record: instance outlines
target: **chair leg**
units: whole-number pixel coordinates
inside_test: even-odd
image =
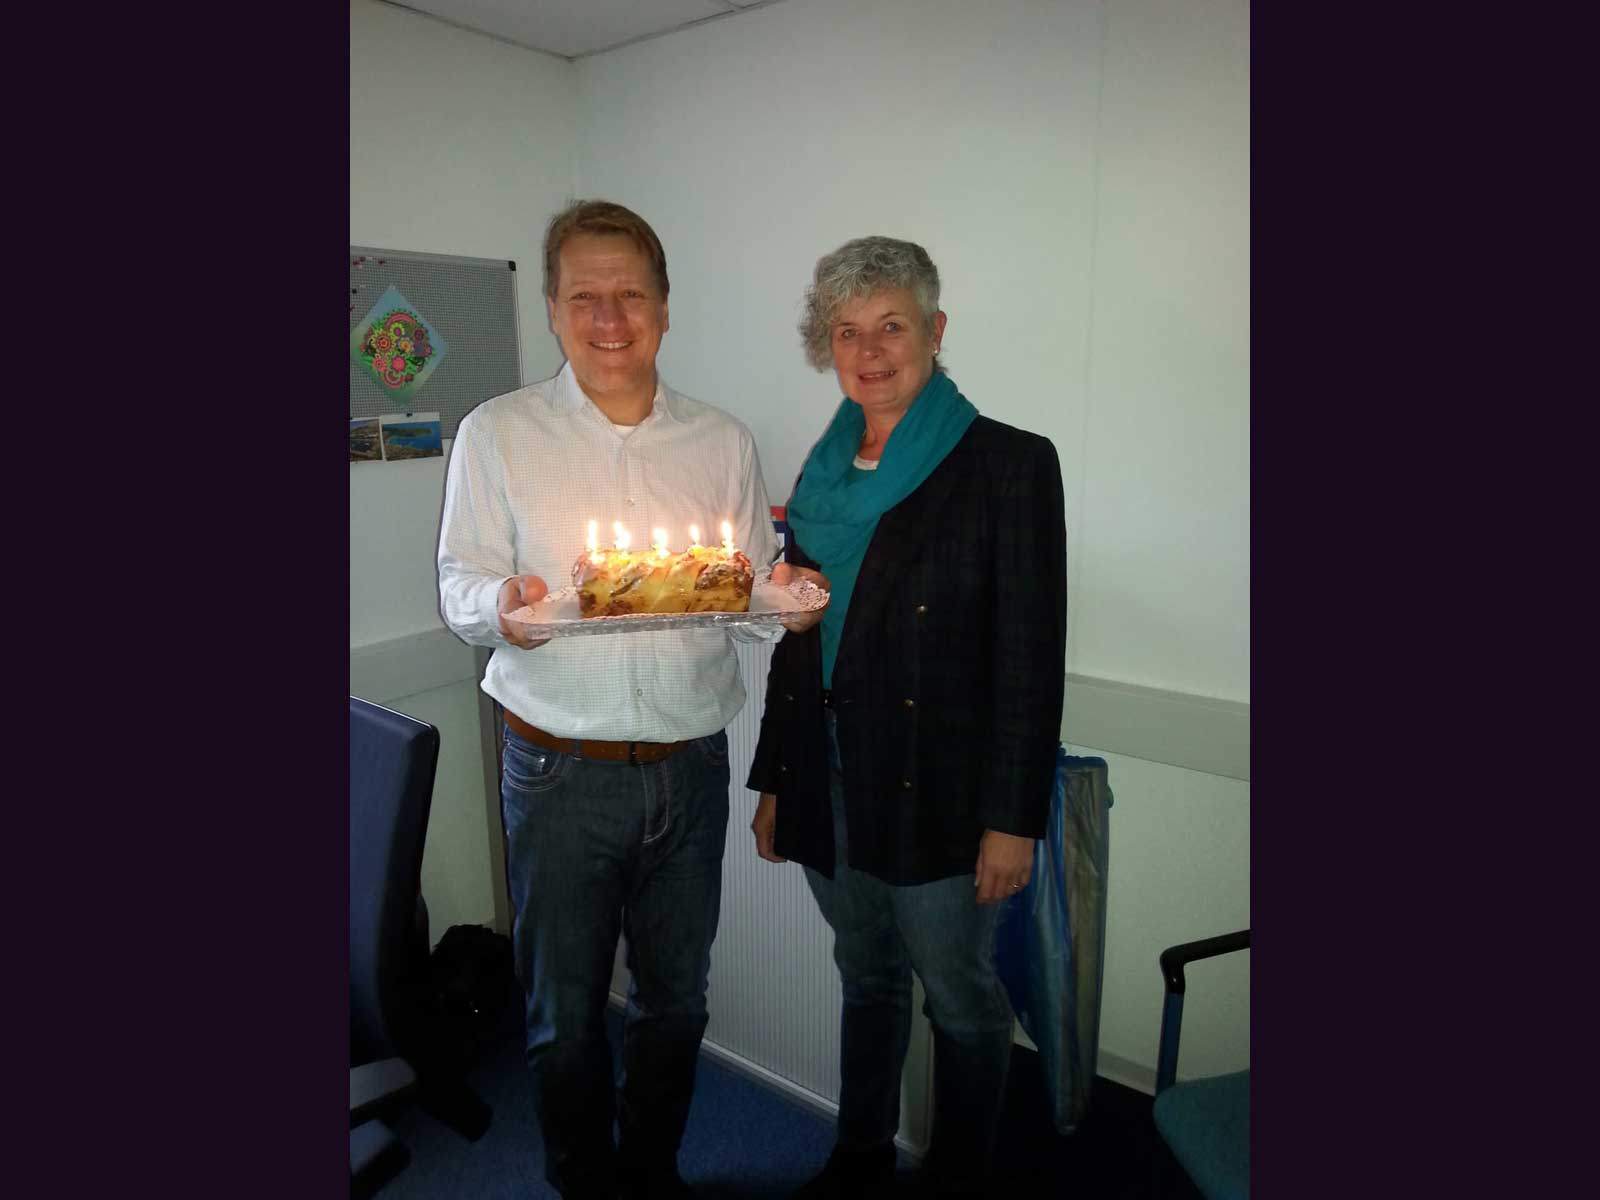
[[[352,1200],[368,1200],[410,1163],[411,1153],[380,1120],[368,1120],[350,1131],[351,1184],[350,1193]]]

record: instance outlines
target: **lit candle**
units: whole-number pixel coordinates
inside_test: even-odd
[[[598,550],[598,523],[595,519],[588,522],[587,543],[587,548],[591,556]]]
[[[734,554],[737,549],[733,542],[733,534],[731,523],[725,520],[721,524],[721,529],[723,537],[723,549],[730,555]]]
[[[613,522],[614,546],[618,551],[626,552],[631,542],[631,537],[629,533],[620,522]]]
[[[699,538],[699,533],[698,526],[692,524],[689,526],[690,542],[690,550],[701,548]]]
[[[665,529],[658,528],[653,530],[653,548],[657,558],[663,560],[667,558],[669,553],[667,546],[667,533]]]

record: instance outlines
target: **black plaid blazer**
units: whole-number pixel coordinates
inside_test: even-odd
[[[1051,795],[1063,705],[1066,622],[1066,546],[1062,481],[1055,446],[1046,438],[979,416],[950,453],[914,493],[883,515],[864,558],[846,615],[832,686],[845,786],[849,864],[894,885],[918,884],[973,871],[982,832],[990,828],[1024,836],[1043,836]],[[777,795],[775,851],[832,877],[835,859],[822,690],[820,631],[786,633],[774,649],[758,746],[746,786]],[[828,572],[791,539],[786,560]]]

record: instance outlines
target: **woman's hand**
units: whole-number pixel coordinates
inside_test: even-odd
[[[780,561],[772,567],[771,581],[778,586],[786,586],[795,579],[805,579],[824,590],[831,592],[831,585],[825,576],[817,571]],[[781,622],[785,629],[797,633],[802,633],[819,623],[825,611],[825,608],[809,612],[795,614],[784,618]]]
[[[777,856],[773,848],[774,844],[776,809],[777,797],[771,793],[761,793],[751,825],[755,838],[758,855],[766,861],[777,863],[787,862],[785,858]]]
[[[976,902],[981,905],[996,903],[1025,888],[1031,877],[1035,839],[1013,835],[992,829],[985,831],[981,840],[975,871]]]

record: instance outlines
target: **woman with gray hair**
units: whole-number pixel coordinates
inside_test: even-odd
[[[800,329],[810,363],[833,371],[845,396],[802,469],[789,505],[788,568],[821,571],[833,592],[819,627],[786,634],[774,651],[759,742],[746,786],[761,793],[752,828],[761,858],[798,861],[834,937],[842,984],[841,1087],[835,1149],[799,1197],[878,1197],[893,1181],[901,1075],[909,1038],[912,971],[922,979],[935,1040],[934,1133],[923,1177],[932,1195],[980,1196],[995,1173],[992,1158],[1012,1042],[1013,1015],[992,963],[997,903],[1026,885],[1047,816],[1060,731],[1066,628],[1065,527],[1057,451],[1047,439],[979,415],[938,363],[948,317],[939,307],[939,274],[923,247],[884,236],[853,240],[818,261]]]

